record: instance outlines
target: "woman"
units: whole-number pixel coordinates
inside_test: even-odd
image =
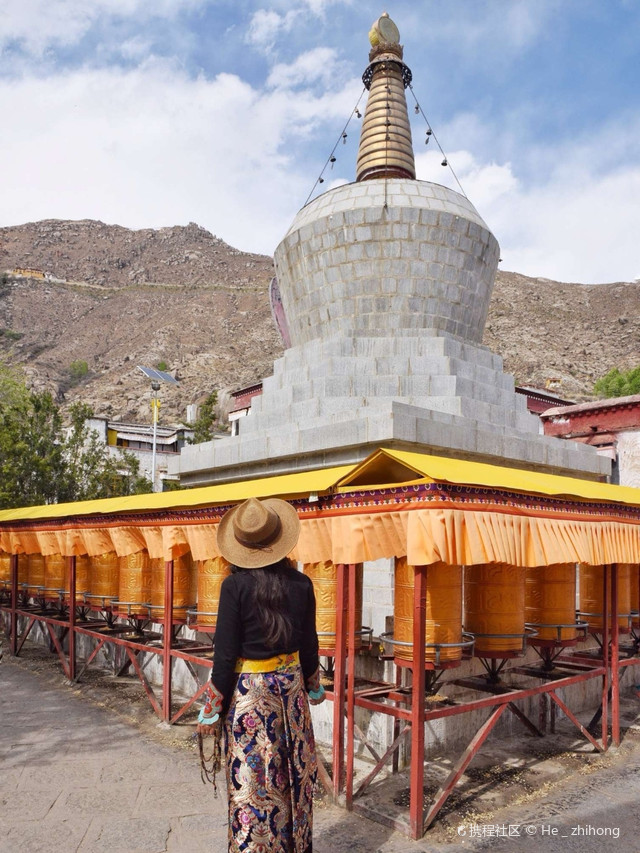
[[[227,783],[229,802],[229,853],[309,853],[312,849],[312,801],[316,772],[315,746],[308,703],[318,704],[324,700],[324,689],[319,682],[318,639],[315,626],[315,599],[311,580],[295,569],[287,557],[297,542],[301,525],[294,507],[281,499],[249,500],[229,511],[220,522],[217,535],[220,553],[232,564],[230,573],[221,586],[210,694],[199,718],[198,732],[211,733],[219,718],[224,720]]]

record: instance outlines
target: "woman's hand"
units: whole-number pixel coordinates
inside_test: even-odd
[[[218,734],[220,727],[220,722],[219,720],[214,723],[209,725],[202,723],[198,723],[196,727],[196,732],[204,736],[215,736]]]

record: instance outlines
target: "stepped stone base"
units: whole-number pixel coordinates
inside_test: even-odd
[[[399,331],[394,337],[370,335],[311,342],[287,350],[274,364],[274,374],[263,381],[263,396],[254,398],[250,415],[240,421],[240,435],[184,448],[178,461],[181,482],[193,486],[358,462],[380,446],[418,450],[429,453],[593,479],[608,475],[610,462],[597,455],[592,447],[540,435],[538,418],[528,412],[524,396],[515,393],[513,377],[502,372],[502,359],[484,347],[422,331],[418,334]]]

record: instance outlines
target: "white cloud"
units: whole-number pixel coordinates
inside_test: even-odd
[[[576,146],[571,160],[565,151],[547,149],[547,158],[563,165],[537,181],[526,184],[519,179],[512,163],[480,162],[466,150],[452,152],[448,158],[468,197],[488,224],[501,245],[502,267],[528,275],[573,282],[590,283],[633,280],[640,272],[637,246],[637,224],[640,220],[640,164],[627,161],[614,170],[599,174],[594,150]],[[450,171],[440,165],[442,154],[430,152],[416,157],[418,178],[439,182],[460,192]]]
[[[0,160],[5,166],[0,204],[0,224],[7,225],[47,218],[93,218],[134,228],[164,226],[195,221],[236,247],[271,254],[310,190],[314,175],[296,155],[293,139],[312,132],[323,121],[344,117],[350,93],[339,92],[316,98],[308,91],[262,93],[234,75],[222,74],[212,80],[192,79],[172,65],[151,60],[143,67],[131,71],[111,70],[80,71],[43,80],[0,81],[0,102],[20,132],[0,134]]]
[[[296,19],[300,15],[300,10],[292,10],[283,15],[271,10],[260,9],[253,14],[249,26],[246,41],[265,53],[272,52],[280,35],[290,32]]]
[[[274,65],[267,80],[267,86],[278,88],[291,88],[312,83],[319,82],[326,86],[331,85],[336,76],[336,71],[339,64],[336,50],[324,47],[319,47],[302,54],[297,57],[294,62],[288,64],[280,63]]]
[[[159,18],[174,18],[183,11],[204,6],[209,0],[109,0],[3,0],[3,8],[0,17],[0,51],[10,43],[16,42],[31,55],[40,56],[50,47],[74,45],[95,25],[110,19],[135,18],[138,24],[144,21]]]

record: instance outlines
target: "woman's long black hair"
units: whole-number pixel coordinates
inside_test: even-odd
[[[278,562],[263,568],[249,570],[232,567],[231,571],[249,572],[250,576],[254,579],[253,592],[253,601],[256,617],[262,629],[266,645],[275,648],[287,648],[291,642],[293,633],[293,622],[287,606],[287,570],[292,569],[293,565],[287,557]]]

